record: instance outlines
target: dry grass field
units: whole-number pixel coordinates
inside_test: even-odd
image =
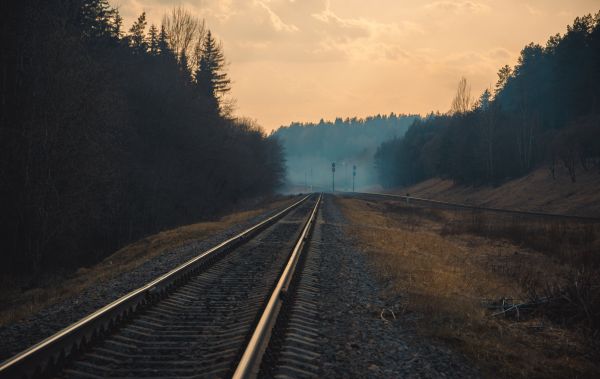
[[[598,350],[598,310],[600,276],[598,271],[600,226],[577,225],[537,220],[509,218],[483,212],[441,210],[408,206],[399,201],[370,201],[355,199],[337,198],[349,222],[347,227],[369,258],[384,285],[383,296],[391,301],[390,311],[408,316],[407,320],[413,320],[421,334],[443,341],[466,355],[491,377],[598,377],[600,370]],[[503,303],[532,304],[502,313]]]
[[[555,171],[555,178],[552,178],[549,168],[545,167],[540,168],[523,177],[509,181],[497,187],[489,186],[476,187],[460,185],[448,180],[444,180],[437,178],[427,180],[407,188],[398,189],[394,192],[401,194],[409,193],[414,196],[437,200],[493,207],[576,215],[596,217],[600,217],[600,177],[594,170],[580,172],[575,183],[572,183],[565,169],[560,165]]]
[[[287,198],[273,202],[260,204],[253,209],[227,215],[216,221],[202,222],[165,231],[147,237],[122,248],[92,267],[81,268],[68,278],[56,277],[49,281],[52,285],[36,288],[28,289],[24,291],[14,285],[17,281],[12,278],[2,278],[2,284],[0,288],[0,326],[16,321],[47,306],[78,293],[100,281],[106,281],[122,273],[131,271],[148,260],[166,251],[197,241],[202,240],[267,211],[291,204],[291,199]]]

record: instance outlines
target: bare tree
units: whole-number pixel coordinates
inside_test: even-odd
[[[468,112],[474,104],[474,100],[471,96],[471,87],[468,83],[466,78],[462,77],[459,82],[456,94],[452,102],[451,107],[450,113],[455,114],[460,114]]]
[[[194,16],[182,6],[177,6],[172,9],[170,13],[163,16],[162,22],[169,40],[169,46],[179,61],[183,55],[187,60],[191,72],[193,73],[198,64],[198,50],[201,45],[205,35],[205,21]]]

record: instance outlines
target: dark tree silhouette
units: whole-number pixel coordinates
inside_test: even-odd
[[[113,19],[112,23],[108,22],[109,26],[111,33],[110,32],[110,37],[114,40],[118,40],[122,38],[123,36],[122,28],[123,20],[119,13],[118,9],[114,9],[113,14]]]
[[[158,41],[157,45],[158,51],[162,56],[173,56],[173,52],[170,50],[169,46],[168,37],[164,25],[161,25],[160,33],[158,37]]]
[[[560,161],[567,170],[572,181],[577,180],[576,170],[600,169],[600,121],[600,11],[595,15],[577,17],[564,35],[551,35],[545,47],[534,43],[524,47],[515,67],[505,66],[499,70],[493,98],[488,89],[483,93],[474,109],[464,105],[466,82],[462,82],[449,115],[431,115],[414,123],[404,137],[381,144],[376,156],[376,162],[381,180],[387,186],[408,185],[424,179],[436,176],[470,184],[492,184],[523,175],[544,164],[550,164],[551,173],[555,174],[555,164]]]
[[[224,71],[225,67],[225,59],[221,47],[213,37],[209,29],[202,45],[198,67],[195,73],[195,77],[196,87],[199,94],[206,97],[209,101],[211,105],[216,111],[220,111],[220,106],[219,101],[223,95],[230,91],[230,81],[227,75]]]
[[[145,12],[143,12],[138,18],[129,31],[128,39],[131,47],[132,47],[134,52],[138,53],[142,53],[146,52],[147,46],[145,38],[145,29],[147,24]]]
[[[149,50],[150,55],[156,56],[158,54],[159,50],[159,37],[158,30],[154,24],[152,24],[149,29],[148,36],[148,42],[147,42]]]
[[[150,28],[149,36],[144,33],[146,25],[145,14],[141,15],[125,36],[121,35],[122,19],[106,0],[23,0],[1,14],[4,32],[0,36],[3,49],[0,58],[0,207],[0,236],[6,243],[0,254],[0,273],[18,273],[19,277],[34,278],[43,271],[72,269],[95,262],[126,243],[162,229],[213,217],[244,199],[271,192],[282,182],[283,159],[280,145],[249,122],[222,117],[209,110],[206,99],[198,96],[203,89],[187,75],[183,75],[177,58],[190,60],[188,48],[179,58],[172,50],[172,40],[165,25]]]

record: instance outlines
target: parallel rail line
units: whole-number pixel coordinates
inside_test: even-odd
[[[600,222],[600,217],[595,217],[581,216],[561,214],[540,212],[525,211],[501,208],[487,207],[442,201],[411,196],[384,193],[364,192],[346,192],[343,194],[352,195],[363,195],[396,199],[411,202],[415,202],[440,206],[446,207],[495,212],[500,213],[519,215],[541,217],[547,218],[566,219],[593,222]]]
[[[256,376],[265,350],[269,344],[270,334],[289,291],[289,287],[316,220],[316,214],[322,198],[319,194],[313,206],[308,200],[313,195],[308,195],[285,209],[195,257],[144,286],[129,293],[0,364],[0,377],[23,378],[51,375],[61,377],[161,376],[192,377],[198,376],[247,378]],[[308,208],[308,216],[303,216],[303,209]]]

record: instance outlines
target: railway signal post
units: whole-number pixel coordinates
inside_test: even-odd
[[[335,162],[332,162],[332,167],[331,165],[332,173],[332,192],[335,192]]]

